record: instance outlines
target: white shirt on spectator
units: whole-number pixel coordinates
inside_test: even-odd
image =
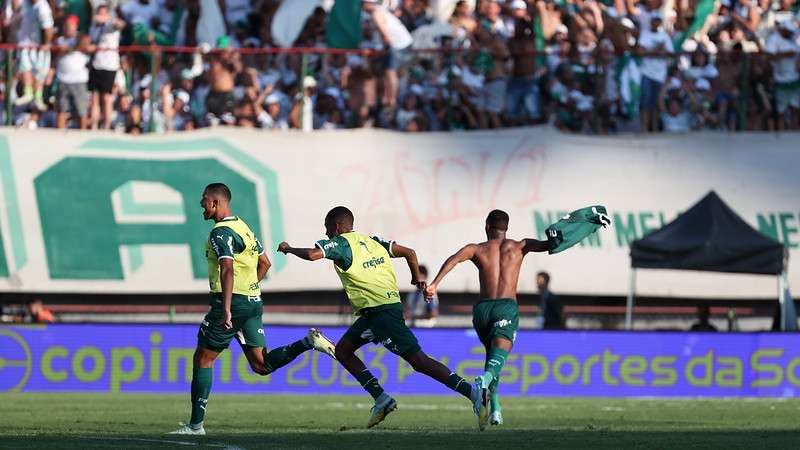
[[[795,55],[786,57],[771,61],[774,80],[778,83],[791,83],[797,81],[800,77],[797,68],[798,57],[796,53]],[[777,32],[773,32],[768,38],[765,47],[766,52],[774,54],[786,52],[800,52],[800,45],[794,40],[787,39]]]
[[[150,0],[149,4],[144,4],[137,0],[129,0],[124,3],[121,8],[124,19],[131,25],[142,24],[149,26],[152,19],[158,15],[158,6],[155,0]]]
[[[685,70],[685,74],[689,79],[694,80],[700,79],[702,78],[707,79],[711,79],[719,77],[719,70],[712,64],[710,63],[703,67],[697,66],[692,66]]]
[[[665,132],[686,132],[690,131],[690,115],[685,109],[676,116],[672,116],[671,114],[665,112],[661,114],[661,118]]]
[[[398,18],[385,7],[380,5],[376,6],[372,16],[375,21],[376,25],[379,29],[383,29],[388,37],[390,47],[396,50],[401,50],[411,46],[413,39],[409,32]]]
[[[84,53],[76,50],[72,50],[64,54],[59,60],[57,66],[56,75],[59,82],[65,84],[87,83],[89,76],[88,65],[90,58]],[[68,38],[61,36],[56,41],[56,45],[62,47],[73,47],[76,42],[76,38]]]
[[[101,50],[97,51],[92,62],[92,66],[96,69],[100,70],[115,71],[120,68],[120,58],[118,50],[121,33],[110,20],[102,25],[93,24],[89,33],[93,42],[97,47],[109,50]]]
[[[21,21],[20,26],[17,32],[17,44],[22,45],[36,45],[42,43],[42,30],[52,28],[54,24],[52,11],[47,1],[43,0],[39,0],[34,2],[28,1],[22,1],[21,10]]]
[[[643,31],[639,39],[639,46],[646,51],[666,51],[670,53],[674,51],[672,41],[668,34],[662,30],[654,33],[649,31]],[[669,58],[661,57],[643,57],[640,68],[642,75],[646,76],[652,80],[663,83],[666,79],[669,62]]]
[[[239,21],[246,21],[251,9],[250,0],[225,0],[226,15],[226,19],[229,26],[232,27]]]

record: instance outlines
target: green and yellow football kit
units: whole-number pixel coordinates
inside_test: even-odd
[[[370,342],[383,345],[390,351],[404,358],[410,357],[421,350],[416,337],[406,325],[395,272],[391,263],[393,241],[364,235],[355,231],[351,231],[328,239],[317,241],[315,245],[323,251],[325,258],[333,261],[335,270],[340,279],[357,318],[342,338],[350,342],[356,349]],[[377,378],[367,369],[358,374],[354,374],[356,379],[377,402],[384,392]],[[452,372],[444,385],[470,399],[472,392],[472,386],[457,374]]]

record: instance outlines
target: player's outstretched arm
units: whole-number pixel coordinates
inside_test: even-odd
[[[524,241],[523,254],[526,254],[530,252],[547,252],[549,249],[549,241],[543,240],[545,241],[528,238],[523,240]]]
[[[462,262],[468,261],[474,259],[476,246],[475,244],[468,244],[451,256],[445,261],[434,279],[426,289],[426,299],[432,298],[436,293],[438,286],[446,275],[457,265]]]
[[[265,252],[262,252],[259,257],[257,268],[257,276],[259,281],[263,280],[271,266],[271,262]]]
[[[413,249],[400,245],[395,242],[392,242],[391,249],[392,256],[396,258],[405,258],[412,276],[411,284],[416,286],[423,291],[426,287],[426,283],[423,281],[419,281],[422,277],[420,272],[418,259],[416,253]]]
[[[294,248],[284,241],[278,245],[278,251],[285,254],[292,254],[302,259],[310,261],[315,261],[321,259],[325,257],[323,250],[317,247],[311,248]]]

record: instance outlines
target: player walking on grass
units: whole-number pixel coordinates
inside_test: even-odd
[[[480,294],[481,300],[473,306],[473,325],[481,342],[486,350],[485,373],[476,378],[476,385],[480,388],[482,405],[478,428],[484,430],[489,421],[490,410],[492,425],[501,425],[503,421],[497,389],[502,368],[512,348],[517,332],[519,321],[519,314],[516,296],[521,264],[526,254],[532,252],[545,252],[556,253],[572,246],[597,229],[606,219],[605,208],[599,206],[591,209],[587,208],[572,213],[547,229],[548,241],[532,239],[513,240],[505,238],[509,222],[509,214],[500,210],[492,210],[486,218],[485,227],[487,241],[476,244],[468,244],[446,260],[435,278],[426,289],[426,298],[433,297],[445,276],[459,263],[471,260],[479,270]]]
[[[202,196],[201,203],[204,220],[214,220],[215,224],[206,243],[206,250],[211,298],[211,307],[199,329],[197,346],[193,359],[193,372],[191,390],[191,420],[169,434],[205,435],[203,423],[212,382],[213,363],[220,353],[227,348],[232,339],[236,337],[253,371],[265,376],[288,364],[305,351],[313,348],[334,358],[335,346],[317,330],[310,329],[307,336],[293,343],[268,352],[265,347],[262,316],[263,308],[259,283],[265,276],[271,264],[261,244],[246,223],[232,213],[230,207],[231,192],[226,185],[219,183],[207,185]]]
[[[302,259],[313,261],[325,258],[333,261],[335,270],[339,276],[357,319],[336,345],[335,357],[375,400],[367,427],[375,426],[397,407],[397,402],[383,390],[377,379],[355,354],[356,350],[369,342],[384,344],[387,349],[403,358],[416,370],[442,383],[470,400],[476,413],[480,415],[481,402],[480,391],[457,374],[423,352],[415,336],[406,326],[394,269],[391,263],[390,258],[405,258],[412,275],[411,283],[423,291],[427,285],[421,279],[417,257],[414,250],[400,245],[393,241],[367,236],[353,230],[354,217],[350,209],[340,206],[329,210],[324,223],[328,239],[319,240],[314,248],[295,248],[284,242],[279,245],[278,250],[286,254],[292,254]]]

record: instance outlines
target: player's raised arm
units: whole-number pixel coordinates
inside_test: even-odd
[[[426,289],[426,299],[432,298],[436,293],[438,286],[446,275],[457,265],[462,262],[468,261],[474,258],[476,246],[475,244],[468,244],[451,256],[445,261],[434,279]]]
[[[523,254],[526,254],[530,252],[546,252],[549,250],[550,246],[549,242],[545,240],[540,240],[529,238],[527,238],[522,241],[524,241]]]
[[[426,289],[426,281],[420,281],[423,277],[420,271],[418,259],[415,251],[411,248],[400,245],[395,242],[391,242],[391,247],[390,255],[394,258],[405,258],[412,276],[411,284],[416,286],[420,289]]]
[[[325,257],[325,253],[322,249],[318,247],[310,248],[295,248],[290,245],[285,241],[280,243],[278,247],[278,251],[285,254],[292,254],[302,259],[310,261],[315,261],[321,259]]]

